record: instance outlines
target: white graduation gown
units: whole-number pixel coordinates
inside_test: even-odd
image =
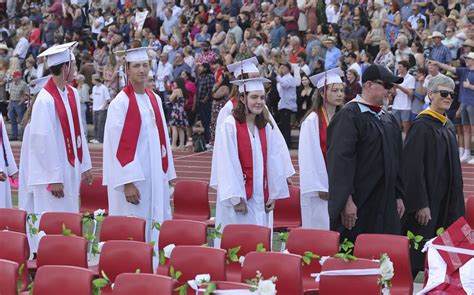
[[[8,176],[12,175],[18,172],[17,166],[12,152],[7,132],[4,121],[2,116],[0,116],[0,120],[2,127],[3,140],[5,149],[5,152],[0,143],[0,171],[4,172]],[[6,181],[0,182],[0,208],[12,208],[11,190],[10,185],[9,178],[7,177]],[[8,161],[8,167],[6,164],[5,159]]]
[[[129,103],[129,98],[122,90],[110,104],[107,115],[104,139],[103,165],[104,185],[107,185],[110,215],[136,216],[147,220],[147,228],[146,233],[147,241],[157,240],[158,232],[152,228],[152,220],[162,223],[164,220],[171,219],[170,194],[169,182],[176,177],[167,128],[165,134],[167,143],[168,169],[166,174],[162,171],[161,152],[161,146],[153,108],[147,95],[135,93],[141,117],[141,127],[134,160],[123,167],[116,157],[119,143]],[[124,185],[133,182],[141,195],[140,203],[136,205],[127,202],[124,193]],[[160,98],[156,95],[163,123],[167,127]]]
[[[254,187],[252,197],[246,201],[248,210],[247,214],[237,213],[234,209],[230,199],[234,197],[242,198],[246,200],[246,194],[242,168],[240,164],[238,153],[237,133],[234,116],[228,116],[224,121],[216,134],[216,143],[214,147],[214,152],[216,156],[216,161],[214,166],[217,183],[213,186],[217,191],[216,214],[216,225],[220,224],[224,227],[228,224],[253,224],[270,227],[273,227],[273,213],[265,213],[263,182],[263,158],[258,129],[254,131],[254,136],[249,132],[252,146]],[[289,192],[287,182],[287,178],[294,174],[294,170],[291,164],[284,161],[286,159],[290,159],[288,150],[283,138],[278,136],[277,132],[272,132],[270,124],[267,124],[266,129],[268,151],[267,158],[267,175],[269,191],[269,198],[275,200],[289,197]],[[288,173],[287,167],[291,167],[292,172]]]
[[[299,163],[300,175],[301,206],[302,214],[302,224],[303,228],[329,230],[328,202],[319,198],[318,192],[328,192],[328,178],[326,166],[320,144],[319,133],[319,126],[318,115],[313,111],[304,121],[301,126],[299,140],[299,154],[298,159]]]
[[[28,158],[25,166],[26,188],[25,193],[34,195],[32,204],[27,202],[27,199],[22,200],[22,205],[31,208],[32,212],[38,214],[49,211],[64,212],[79,212],[79,192],[82,173],[91,169],[91,160],[87,143],[82,127],[80,131],[83,155],[81,164],[77,158],[76,141],[74,137],[74,125],[67,95],[67,89],[63,92],[58,89],[65,106],[70,130],[73,138],[72,142],[75,155],[75,166],[71,166],[68,160],[63,133],[58,115],[56,111],[53,97],[43,88],[38,94],[35,102],[29,127],[29,135],[24,137],[27,150],[22,154]],[[48,184],[62,183],[64,187],[64,198],[55,198],[48,189]],[[80,125],[83,126],[81,121],[79,93],[73,87]]]

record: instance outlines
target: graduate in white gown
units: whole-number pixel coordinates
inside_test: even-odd
[[[158,233],[153,227],[153,222],[161,223],[165,220],[171,219],[170,194],[169,182],[176,177],[166,124],[160,97],[145,87],[150,69],[150,63],[146,48],[135,48],[126,51],[126,71],[128,79],[128,84],[112,101],[109,106],[105,128],[103,158],[103,168],[104,180],[103,184],[107,186],[110,215],[136,216],[147,220],[146,237],[148,241],[152,240],[157,241]]]
[[[22,145],[20,153],[19,178],[18,197],[18,207],[27,211],[28,214],[34,213],[34,205],[33,188],[27,184],[28,151],[30,127],[31,114],[36,96],[45,85],[51,77],[50,75],[30,81],[30,99],[28,108],[23,117],[22,124],[23,130],[24,128]],[[37,251],[38,242],[36,234],[31,233],[28,225],[25,226],[30,247],[30,252],[33,253]],[[32,223],[32,219],[28,220],[32,227],[38,228],[39,225],[38,220],[36,223]]]
[[[0,208],[12,208],[11,190],[9,178],[13,180],[17,178],[17,174],[18,170],[15,161],[11,148],[7,132],[4,121],[2,116],[0,116],[0,181]]]
[[[37,214],[50,211],[63,212],[79,212],[79,191],[81,180],[81,175],[87,178],[88,182],[92,184],[91,161],[86,139],[83,132],[80,111],[80,101],[78,91],[67,84],[73,80],[76,72],[75,58],[72,51],[77,42],[72,42],[65,44],[54,46],[43,52],[39,57],[46,57],[47,64],[53,75],[46,83],[44,87],[38,94],[32,111],[28,137],[25,137],[27,150],[25,152],[27,157],[26,186],[33,192],[33,212]]]
[[[335,114],[337,109],[344,104],[344,85],[340,77],[344,73],[338,68],[336,68],[310,77],[311,82],[317,87],[316,98],[310,111],[306,116],[301,126],[299,140],[299,152],[298,159],[300,171],[300,181],[302,221],[303,228],[329,230],[328,197],[328,177],[326,165],[327,142],[326,131],[331,119]]]
[[[216,142],[213,150],[216,155],[216,161],[214,166],[217,184],[212,186],[217,190],[216,217],[216,224],[220,224],[224,227],[228,224],[253,224],[272,227],[273,221],[273,211],[275,200],[289,197],[287,178],[294,174],[294,169],[288,172],[287,166],[292,166],[290,162],[286,164],[285,159],[290,159],[288,150],[283,137],[272,131],[272,125],[265,108],[265,93],[263,83],[269,80],[262,78],[254,78],[231,82],[239,85],[239,101],[231,116],[226,117],[220,128],[216,133]]]

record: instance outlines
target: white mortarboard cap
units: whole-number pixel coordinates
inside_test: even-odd
[[[240,93],[254,91],[265,91],[263,82],[264,83],[272,82],[271,81],[265,78],[260,77],[258,78],[252,78],[248,79],[238,80],[231,81],[231,83],[239,86],[239,91]]]
[[[40,57],[46,57],[47,59],[46,64],[47,62],[48,68],[52,66],[57,65],[71,61],[75,61],[74,55],[72,52],[77,43],[76,41],[72,42],[54,46],[49,48],[37,56]]]
[[[47,76],[33,80],[29,83],[30,89],[31,94],[36,95],[45,85],[51,77],[51,75],[49,75]]]
[[[309,77],[309,78],[313,85],[317,87],[318,89],[322,88],[325,84],[327,85],[337,83],[343,83],[343,82],[340,77],[344,75],[343,71],[339,68],[335,68],[325,72]]]
[[[244,73],[259,73],[259,71],[257,67],[258,63],[257,57],[253,57],[251,58],[236,62],[227,66],[228,70],[233,73],[234,77],[237,78]]]
[[[148,53],[149,47],[140,47],[138,48],[134,48],[126,50],[125,49],[126,60],[127,62],[131,62],[148,61],[150,60]],[[118,51],[115,53],[124,53],[124,51]]]

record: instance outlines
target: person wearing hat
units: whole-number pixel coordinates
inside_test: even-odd
[[[430,37],[433,43],[432,47],[429,54],[429,59],[437,61],[441,63],[446,64],[450,63],[452,60],[451,52],[450,52],[449,48],[442,44],[442,40],[444,39],[444,35],[438,31],[434,31]]]
[[[353,242],[360,233],[401,234],[401,224],[400,219],[404,214],[403,195],[399,168],[402,152],[402,139],[399,125],[394,117],[382,109],[383,102],[393,85],[403,83],[403,78],[395,76],[385,66],[373,64],[364,71],[362,78],[363,87],[361,96],[346,104],[333,118],[327,129],[327,163],[329,190],[329,207],[330,229],[341,233],[341,240],[347,238]]]
[[[9,91],[10,95],[8,107],[8,117],[10,118],[12,127],[12,134],[10,140],[14,141],[18,140],[18,136],[22,134],[21,129],[19,133],[18,125],[21,121],[24,113],[26,109],[25,103],[27,99],[28,95],[28,85],[22,78],[22,74],[21,70],[15,70],[13,73],[13,81],[10,85],[10,89]]]
[[[446,23],[444,19],[446,18],[446,14],[445,9],[441,6],[437,6],[434,10],[429,22],[429,26],[432,31],[436,31],[441,33],[444,34],[446,30]]]
[[[93,177],[91,171],[92,166],[87,141],[84,135],[80,114],[80,103],[78,91],[67,84],[73,80],[76,71],[75,58],[72,51],[77,42],[72,42],[49,48],[39,55],[47,58],[46,62],[52,75],[37,95],[32,112],[28,137],[25,138],[28,157],[27,181],[26,185],[34,192],[34,213],[39,214],[47,211],[66,212],[79,212],[79,191],[81,180],[81,175],[87,178],[88,183],[92,185]]]
[[[335,37],[329,36],[323,43],[324,45],[327,49],[325,57],[325,69],[326,71],[336,67],[337,63],[339,60],[341,56],[341,50],[337,47],[336,46],[336,41]]]
[[[19,180],[18,187],[18,208],[25,210],[29,214],[35,214],[35,201],[33,197],[33,187],[28,185],[27,177],[28,173],[28,162],[29,144],[30,124],[33,107],[37,94],[43,89],[51,77],[51,75],[33,80],[29,83],[30,91],[30,98],[27,109],[22,120],[22,126],[24,129],[24,134],[20,154],[20,161],[18,179]],[[31,254],[37,252],[38,242],[37,235],[32,233],[32,232],[28,230],[27,235]],[[30,221],[33,227],[38,228],[39,226],[39,218],[34,222]]]
[[[474,52],[471,52],[465,57],[466,67],[455,67],[431,60],[428,63],[436,65],[440,68],[456,74],[460,82],[458,99],[461,104],[456,115],[461,117],[461,123],[463,126],[463,134],[459,134],[459,141],[460,145],[459,150],[460,158],[461,162],[466,162],[470,164],[474,164],[474,160],[471,156],[471,138],[474,128]]]
[[[231,115],[226,118],[217,132],[214,148],[214,152],[217,156],[214,165],[216,180],[211,186],[217,190],[216,215],[216,225],[220,223],[224,229],[227,224],[254,224],[263,226],[272,227],[275,200],[288,197],[289,193],[286,179],[294,173],[294,169],[287,171],[287,166],[292,166],[289,156],[289,152],[282,137],[273,132],[271,128],[276,128],[270,119],[265,107],[265,94],[264,83],[270,81],[264,78],[249,78],[251,79],[235,80],[231,83],[238,85],[238,102]],[[221,241],[216,241],[218,245]]]
[[[147,241],[157,240],[157,231],[152,229],[155,221],[161,223],[165,220],[171,219],[170,196],[169,182],[176,177],[169,137],[160,96],[145,87],[150,72],[150,62],[146,47],[131,48],[125,51],[126,61],[125,65],[128,83],[116,96],[109,105],[104,135],[103,172],[104,179],[103,184],[107,186],[109,202],[109,215],[136,216],[147,220],[146,235]]]
[[[103,143],[104,137],[104,131],[107,114],[107,108],[109,103],[111,99],[109,89],[103,84],[103,80],[99,74],[92,74],[92,84],[94,85],[92,89],[91,97],[93,104],[92,108],[93,110],[94,136],[95,138],[90,141],[92,143]]]
[[[326,166],[327,150],[327,128],[337,111],[344,103],[344,85],[341,78],[344,74],[340,68],[336,68],[310,77],[311,82],[318,89],[317,96],[313,106],[301,125],[299,140],[298,155],[298,160],[300,171],[300,190],[302,222],[303,228],[320,229],[329,230],[328,199],[328,178]]]
[[[429,98],[431,103],[429,108],[421,112],[414,121],[404,143],[404,154],[402,164],[402,178],[405,188],[406,221],[404,227],[404,231],[408,230],[419,235],[423,236],[423,241],[427,241],[436,236],[436,232],[440,227],[447,228],[460,217],[464,215],[464,205],[463,182],[461,166],[457,149],[457,141],[453,123],[445,116],[453,101],[455,84],[452,79],[444,75],[438,75],[429,81],[427,89]],[[414,278],[419,271],[424,270],[425,254],[418,251],[423,248],[423,242],[418,250],[411,248],[412,273]]]
[[[461,41],[455,36],[456,30],[455,26],[448,26],[445,32],[446,33],[446,37],[443,41],[442,39],[442,44],[446,46],[450,49],[452,58],[457,60],[459,46],[460,48],[461,46]]]

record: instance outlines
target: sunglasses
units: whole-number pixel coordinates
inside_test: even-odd
[[[439,93],[441,97],[446,98],[450,97],[451,99],[455,94],[455,92],[453,92],[445,90],[440,90],[438,91],[434,91]]]
[[[383,86],[385,88],[383,89],[389,90],[393,88],[393,84],[388,82],[378,81],[380,80],[374,80],[376,81],[372,81],[372,82]]]

